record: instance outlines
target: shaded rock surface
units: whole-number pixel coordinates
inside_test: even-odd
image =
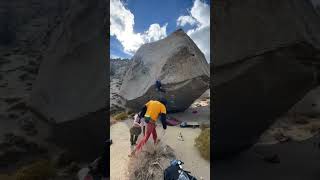
[[[257,142],[260,136],[273,122],[277,118],[287,111],[317,85],[318,69],[313,65],[319,63],[320,45],[320,18],[309,1],[258,1],[248,0],[241,2],[230,1],[215,1],[213,7],[215,32],[214,30],[213,56],[215,68],[215,76],[213,77],[215,94],[214,99],[213,117],[214,121],[213,139],[214,145],[214,158],[222,158],[229,155],[233,155]]]
[[[290,112],[299,114],[312,115],[319,115],[320,113],[320,87],[317,87],[315,88],[306,94],[306,96],[297,103],[290,111]]]
[[[128,69],[131,61],[128,59],[110,59],[110,73],[111,79],[114,78],[118,79],[122,81],[124,76],[125,76],[126,72]]]
[[[110,113],[112,114],[117,112],[122,111],[125,109],[125,100],[119,95],[120,93],[120,88],[122,84],[123,80],[124,77],[130,65],[131,61],[127,59],[110,59]]]
[[[79,3],[75,2],[70,6],[69,15],[65,18],[64,22],[53,31],[50,41],[51,41],[40,68],[39,75],[32,91],[30,105],[33,109],[53,121],[58,123],[74,119],[99,110],[105,108],[106,104],[104,97],[107,97],[107,90],[105,84],[107,80],[106,72],[107,66],[105,58],[106,56],[105,26],[103,26],[105,11],[104,3],[98,1],[96,2],[87,2]]]
[[[120,89],[120,94],[126,101],[126,107],[136,110],[140,109],[147,101],[163,96],[168,100],[168,111],[174,112],[177,111],[183,111],[188,108],[191,104],[209,88],[209,66],[203,54],[191,39],[182,30],[178,30],[165,38],[155,42],[142,45],[138,50],[132,59],[132,62],[123,80],[123,83]],[[156,92],[155,83],[157,79],[161,81],[163,87],[167,93],[161,94],[157,91]]]
[[[13,1],[0,1],[0,132],[0,150],[1,158],[6,158],[5,161],[0,160],[4,164],[14,168],[25,163],[26,159],[31,160],[36,159],[43,155],[53,155],[62,150],[78,152],[71,157],[76,161],[85,160],[91,160],[98,156],[102,148],[105,137],[108,133],[106,127],[106,114],[105,109],[108,90],[106,73],[108,69],[106,61],[106,31],[105,24],[108,11],[107,4],[105,0],[93,1],[85,0],[73,1],[54,0],[50,1],[34,0],[26,2],[13,0]],[[6,142],[7,134],[24,139],[20,144],[9,146]],[[76,151],[70,146],[75,144]],[[35,147],[42,147],[39,151]],[[5,167],[1,166],[0,171]],[[7,152],[10,156],[6,157]]]
[[[254,179],[265,180],[276,179],[289,180],[298,180],[302,179],[315,180],[319,179],[318,166],[320,157],[318,144],[319,142],[319,137],[315,137],[303,142],[291,142],[283,144],[278,144],[270,146],[260,146],[252,148],[233,159],[219,161],[215,161],[215,166],[213,173],[217,179],[226,180],[232,180],[237,179],[241,180]],[[275,154],[280,158],[280,163],[276,164],[270,164],[262,159],[263,156],[270,156]],[[308,168],[301,168],[306,167]]]

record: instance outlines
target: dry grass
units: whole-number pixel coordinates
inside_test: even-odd
[[[110,117],[110,125],[112,125],[116,123],[118,121],[116,120],[112,117]]]
[[[113,116],[114,119],[118,121],[120,120],[124,120],[128,118],[128,114],[125,112],[121,112]]]
[[[200,134],[195,140],[195,145],[199,150],[202,157],[207,160],[210,160],[210,128],[206,128],[202,130]]]
[[[170,160],[175,159],[175,157],[174,152],[172,148],[168,146],[163,144],[161,142],[155,147],[154,148],[153,144],[146,144],[143,149],[145,149],[139,153],[138,152],[136,157],[131,159],[129,163],[129,179],[132,180],[153,180],[163,179],[163,173],[165,169],[169,165],[170,161]]]
[[[49,179],[55,176],[56,172],[56,171],[53,165],[47,160],[39,160],[27,166],[23,167],[17,171],[15,175],[14,175],[16,180],[44,180]]]
[[[203,130],[207,129],[205,128],[210,128],[210,125],[205,123],[201,123],[200,125],[200,129]]]

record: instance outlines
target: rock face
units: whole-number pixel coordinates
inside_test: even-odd
[[[124,77],[129,67],[131,61],[128,59],[110,59],[110,78],[115,78],[120,80],[121,82]]]
[[[92,1],[88,0],[73,0],[69,1],[59,0],[33,0],[28,2],[13,0],[0,2],[0,114],[0,145],[2,141],[2,136],[9,133],[20,136],[36,144],[46,144],[45,149],[53,146],[57,149],[70,150],[76,160],[91,160],[97,157],[103,148],[103,143],[108,133],[106,126],[106,113],[105,109],[108,96],[108,82],[106,74],[108,70],[107,63],[107,46],[106,37],[108,28],[105,26],[107,21],[106,16],[108,12],[107,1],[103,0]],[[27,153],[23,158],[37,158],[33,153],[31,157]],[[0,153],[7,151],[1,145]],[[37,116],[35,112],[39,113],[42,117]],[[48,139],[53,140],[48,143]]]
[[[130,60],[126,59],[110,59],[110,111],[109,109],[110,114],[113,114],[117,112],[125,110],[124,104],[126,103],[124,101],[119,94],[121,85],[122,85],[123,79],[128,69],[131,62]]]
[[[107,69],[106,58],[106,43],[105,38],[106,34],[105,27],[102,23],[104,19],[104,9],[101,2],[92,3],[87,2],[79,3],[75,1],[71,6],[69,10],[70,14],[59,27],[56,28],[51,37],[51,42],[47,52],[44,56],[40,69],[38,77],[33,89],[31,97],[30,106],[47,118],[55,122],[62,122],[74,119],[85,115],[88,113],[97,111],[106,107],[107,87],[106,88],[107,77],[105,73]]]
[[[320,88],[318,87],[306,94],[306,96],[295,105],[290,111],[292,113],[306,115],[319,115],[320,113]]]
[[[177,30],[166,38],[155,42],[143,45],[140,47],[132,59],[132,62],[124,78],[123,83],[120,89],[120,95],[127,101],[126,106],[134,110],[139,110],[148,100],[163,96],[168,100],[168,111],[174,112],[177,111],[183,111],[188,108],[191,104],[209,88],[209,66],[203,54],[189,37],[181,30]],[[155,83],[158,78],[161,82],[163,87],[167,92],[162,95],[155,89]]]
[[[260,136],[278,116],[286,112],[303,97],[309,91],[317,85],[317,70],[312,64],[319,63],[320,43],[320,18],[309,1],[289,0],[282,1],[268,0],[260,1],[248,0],[239,2],[230,0],[228,1],[215,1],[213,6],[214,28],[213,56],[215,68],[213,80],[215,93],[213,111],[214,126],[213,135],[214,158],[220,158],[238,153],[256,143]]]

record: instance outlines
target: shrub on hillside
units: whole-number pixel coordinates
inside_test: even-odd
[[[206,128],[202,130],[200,134],[195,140],[195,145],[199,150],[202,157],[207,160],[210,160],[210,128]]]
[[[123,112],[116,114],[114,117],[115,120],[124,120],[128,118],[128,114],[126,112]]]

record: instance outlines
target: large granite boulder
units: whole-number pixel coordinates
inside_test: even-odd
[[[209,88],[209,66],[203,54],[187,34],[180,29],[170,35],[164,39],[154,42],[142,45],[138,50],[132,59],[132,62],[124,78],[120,90],[120,94],[126,101],[126,107],[130,108],[134,110],[139,110],[148,100],[157,98],[161,96],[166,98],[168,101],[168,112],[184,111],[186,109]],[[163,87],[166,91],[166,93],[160,94],[155,87],[155,83],[157,79],[161,81]]]
[[[70,6],[69,15],[52,33],[49,46],[41,64],[38,76],[33,88],[31,95],[30,106],[36,111],[40,113],[52,122],[58,123],[75,119],[84,116],[89,113],[98,111],[106,107],[107,88],[106,83],[108,82],[106,72],[108,70],[106,58],[107,57],[106,28],[104,25],[105,5],[103,0],[94,2],[88,1],[74,1]]]
[[[106,26],[109,21],[107,17],[109,3],[104,0],[93,1],[89,0],[34,0],[30,1],[10,0],[0,1],[0,96],[0,143],[4,142],[2,136],[8,133],[14,133],[46,148],[50,148],[50,153],[54,154],[61,150],[65,151],[69,150],[75,160],[94,160],[103,150],[103,142],[108,135],[106,106],[108,99],[108,85],[107,36],[109,28]],[[25,159],[30,160],[39,158],[40,153],[29,155],[25,153],[18,164],[22,164]],[[5,152],[6,146],[0,146],[0,153]],[[9,166],[18,167],[14,162],[8,162]],[[37,113],[43,115],[38,117]]]
[[[107,85],[108,79],[105,73],[108,71],[107,62],[107,29],[106,25],[107,3],[105,0],[92,1],[86,0],[75,0],[70,2],[63,21],[54,28],[50,35],[48,48],[46,50],[39,71],[37,78],[33,86],[29,104],[32,109],[43,116],[53,124],[50,140],[59,146],[71,152],[73,157],[80,160],[91,160],[97,156],[102,152],[105,139],[108,135],[106,106],[109,91]]]
[[[213,56],[215,68],[213,77],[215,94],[212,116],[214,120],[213,141],[213,158],[221,158],[235,154],[255,144],[261,135],[277,117],[286,112],[303,97],[309,91],[317,85],[317,71],[312,64],[319,62],[318,56],[320,48],[320,18],[309,1],[289,0],[280,1],[272,0],[257,1],[253,0],[238,1],[234,0],[222,1],[214,1],[213,7],[214,29]]]

